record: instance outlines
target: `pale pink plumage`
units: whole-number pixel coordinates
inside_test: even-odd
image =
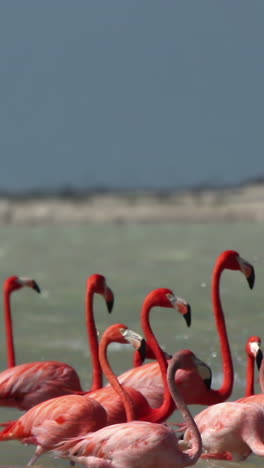
[[[244,460],[252,453],[257,455],[264,456],[264,440],[263,435],[264,413],[264,405],[259,405],[256,403],[264,403],[263,395],[251,395],[254,391],[254,369],[255,361],[259,362],[259,358],[262,358],[262,353],[260,347],[261,339],[257,336],[252,336],[247,341],[246,345],[247,361],[246,384],[246,396],[234,402],[228,402],[217,404],[206,409],[200,413],[195,417],[195,421],[201,434],[202,439],[203,451],[202,458],[230,460]],[[183,446],[186,447],[186,444],[192,437],[187,429],[184,436]]]
[[[185,422],[192,432],[192,448],[184,453],[179,449],[176,435],[171,429],[164,425],[139,421],[133,421],[106,427],[85,437],[62,441],[54,451],[57,455],[66,457],[81,463],[90,468],[181,468],[195,464],[201,452],[201,440],[193,419],[177,389],[174,378],[177,367],[190,368],[195,367],[195,357],[191,351],[183,350],[176,354],[170,363],[168,370],[168,383],[176,405],[183,416]],[[134,403],[128,400],[127,404]]]
[[[263,435],[264,419],[264,408],[260,405],[254,403],[250,404],[245,404],[237,402],[227,402],[221,403],[208,407],[196,416],[195,420],[202,439],[203,452],[201,458],[231,460],[236,461],[245,459],[252,453],[260,456],[264,456],[264,439]],[[181,447],[185,449],[192,440],[192,436],[188,428],[184,435],[184,440]]]

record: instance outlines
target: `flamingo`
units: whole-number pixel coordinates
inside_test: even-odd
[[[55,449],[52,454],[56,456],[65,457],[91,468],[152,468],[156,467],[169,468],[181,468],[195,464],[201,453],[201,438],[194,421],[175,382],[175,374],[179,368],[192,372],[196,365],[196,356],[189,350],[182,350],[174,355],[169,364],[167,374],[167,379],[170,392],[192,435],[192,448],[183,453],[179,447],[176,435],[167,425],[133,420],[135,415],[135,409],[133,402],[125,392],[121,393],[127,413],[128,422],[105,427],[97,431],[78,438],[61,441]],[[198,367],[195,372],[200,372]],[[119,383],[119,389],[122,388]]]
[[[252,453],[260,456],[264,456],[264,441],[263,436],[264,414],[264,407],[255,403],[245,404],[236,401],[234,402],[225,402],[209,406],[195,417],[195,422],[201,435],[202,441],[202,451],[201,458],[212,459],[219,459],[233,461],[240,461],[244,460]],[[182,449],[186,449],[192,442],[192,435],[188,428],[184,435],[184,439],[180,444]]]
[[[15,357],[11,315],[10,298],[11,292],[25,286],[31,287],[39,292],[40,290],[38,286],[34,280],[14,276],[5,280],[4,287],[4,297],[5,315],[7,335],[7,348],[9,368],[0,373],[0,406],[13,407],[23,410],[28,410],[37,404],[50,398],[83,391],[81,385],[79,377],[74,368],[65,363],[57,361],[44,361],[22,364],[15,366]],[[93,363],[93,377],[92,390],[102,387],[102,374],[98,356],[98,349],[97,334],[93,314],[93,297],[95,293],[102,295],[105,299],[109,313],[112,309],[114,297],[112,291],[107,285],[104,276],[96,274],[88,278],[86,292],[86,320],[91,352]]]
[[[252,452],[257,455],[264,456],[264,442],[262,434],[262,426],[264,422],[264,407],[258,407],[256,398],[243,398],[233,402],[224,402],[209,407],[197,415],[195,418],[196,423],[201,433],[203,450],[202,458],[230,460],[233,461],[246,459]],[[261,340],[259,336],[252,336],[247,340],[245,348],[247,354],[246,393],[247,396],[254,395],[254,368],[255,360],[259,368],[262,358],[262,352],[260,348]],[[191,435],[187,430],[184,436],[183,446],[185,449],[191,439]],[[262,397],[264,403],[263,394]]]
[[[253,394],[243,397],[238,400],[237,401],[241,403],[251,404],[252,403],[256,403],[260,405],[264,408],[264,363],[262,350],[259,348],[258,350],[258,346],[262,340],[258,337],[254,337],[260,341],[256,341],[255,344],[255,349],[252,353],[256,354],[255,360],[256,359],[257,366],[259,369],[259,382],[261,389],[261,393],[255,395]],[[252,371],[251,380],[254,380],[254,374]]]
[[[131,386],[125,385],[126,389],[134,400],[137,413],[136,415],[137,419],[141,419],[153,422],[160,422],[164,421],[171,415],[175,408],[168,388],[166,376],[167,368],[167,361],[150,327],[148,317],[153,307],[159,307],[172,308],[178,310],[180,309],[182,313],[190,314],[190,306],[184,299],[177,297],[169,288],[157,288],[149,293],[144,300],[142,307],[142,314],[145,318],[143,325],[144,330],[147,341],[151,347],[160,367],[160,372],[162,376],[162,382],[165,389],[163,392],[163,400],[158,408],[152,408],[149,404],[144,392],[138,391],[132,384]],[[89,394],[90,398],[94,398],[104,406],[108,414],[108,425],[124,422],[126,419],[125,410],[121,399],[109,385],[103,388]],[[188,383],[196,384],[197,375],[196,371],[186,373],[188,376]],[[100,362],[107,365],[104,354],[104,348],[99,345],[99,352]],[[181,388],[185,391],[186,382],[183,382]],[[200,361],[201,369],[205,365]],[[102,337],[102,342],[104,341],[104,337]]]
[[[261,348],[261,338],[258,336],[252,336],[247,340],[245,348],[247,355],[247,363],[246,380],[246,384],[245,397],[249,396],[254,395],[255,391],[254,390],[254,370],[255,360],[257,365],[258,369],[260,369],[263,355]]]
[[[220,295],[220,281],[222,273],[225,269],[241,271],[245,276],[251,289],[253,288],[255,278],[254,267],[240,256],[239,253],[233,250],[228,250],[223,252],[218,256],[213,270],[212,287],[212,302],[217,331],[219,338],[222,358],[223,374],[223,381],[222,386],[218,389],[210,389],[211,380],[210,369],[206,371],[204,366],[205,375],[203,379],[197,374],[195,380],[189,381],[189,375],[183,371],[177,372],[177,382],[183,394],[186,404],[194,404],[209,405],[225,401],[231,395],[233,386],[234,376],[233,366],[223,310]],[[158,407],[161,403],[163,396],[164,389],[158,363],[155,362],[144,365],[138,368],[129,370],[121,375],[119,379],[122,384],[133,387],[142,392],[152,407]],[[141,317],[142,328],[145,332],[145,325],[146,317],[143,313]],[[195,393],[192,389],[195,388]]]
[[[10,297],[13,292],[22,288],[27,287],[31,288],[40,294],[41,290],[35,280],[28,278],[15,276],[11,276],[4,281],[3,288],[3,298],[4,312],[4,316],[6,335],[6,341],[7,363],[7,367],[10,368],[16,366],[16,361],[14,344],[13,333],[12,321],[11,308]]]
[[[41,455],[46,452],[53,449],[63,439],[79,435],[83,435],[105,426],[108,422],[108,416],[104,407],[97,401],[87,395],[64,395],[40,403],[29,410],[16,421],[11,421],[1,424],[6,427],[0,432],[0,441],[15,440],[19,440],[25,444],[32,444],[37,446],[34,456],[30,460],[28,465],[34,464]],[[101,355],[105,354],[105,349],[110,343],[115,342],[127,344],[130,343],[136,348],[141,348],[142,337],[131,330],[128,330],[127,326],[122,324],[116,324],[107,328],[100,343]]]

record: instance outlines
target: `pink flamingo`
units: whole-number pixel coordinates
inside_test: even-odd
[[[262,351],[260,347],[261,345],[261,338],[258,336],[251,336],[247,341],[245,348],[248,357],[247,358],[246,384],[245,397],[249,396],[254,395],[255,391],[254,390],[254,366],[256,361],[258,369],[260,369],[263,355],[262,356]]]
[[[225,269],[241,271],[245,276],[251,289],[253,288],[255,275],[253,266],[242,258],[236,251],[228,250],[222,253],[217,259],[213,270],[212,289],[212,302],[217,331],[219,336],[223,367],[223,382],[221,387],[217,390],[210,388],[211,380],[209,369],[204,366],[205,375],[203,379],[197,374],[194,381],[188,381],[188,373],[181,371],[177,372],[177,385],[179,385],[184,397],[186,404],[193,404],[210,405],[224,401],[231,395],[234,377],[233,366],[223,310],[220,297],[220,281],[222,273]],[[163,396],[164,389],[158,363],[154,362],[128,371],[119,376],[119,379],[122,384],[135,388],[143,393],[152,407],[158,407],[161,403]],[[145,323],[146,317],[142,311],[141,319],[143,331],[145,331]],[[192,389],[195,388],[195,393]]]
[[[249,456],[252,452],[258,455],[264,456],[264,442],[262,436],[261,424],[264,422],[264,408],[259,408],[254,397],[252,406],[250,403],[250,398],[243,398],[234,402],[229,402],[217,404],[208,408],[197,415],[195,419],[197,425],[201,433],[203,450],[202,458],[233,460],[243,460]],[[254,395],[254,365],[256,360],[259,367],[262,359],[262,352],[260,348],[261,340],[258,336],[252,336],[247,341],[245,348],[247,355],[246,390],[246,396]],[[191,435],[186,431],[184,438],[183,447],[186,447],[191,439]],[[243,401],[249,404],[242,405]]]
[[[7,366],[9,368],[14,367],[16,364],[15,352],[13,334],[12,317],[11,310],[10,295],[15,291],[20,289],[24,287],[28,287],[34,290],[39,293],[41,292],[39,287],[37,283],[33,279],[25,278],[26,277],[11,276],[4,281],[3,288],[4,312],[4,316],[6,335]]]
[[[15,366],[15,358],[14,343],[12,329],[10,294],[14,291],[24,286],[31,287],[39,292],[40,290],[38,286],[34,280],[19,278],[14,276],[5,280],[4,287],[4,304],[6,328],[7,340],[7,351],[9,368],[0,373],[0,406],[15,407],[21,410],[27,410],[39,403],[48,399],[63,395],[82,391],[79,377],[74,368],[65,363],[56,361],[43,361],[23,364]],[[102,374],[98,356],[98,348],[97,333],[94,321],[93,312],[93,297],[95,293],[102,295],[105,299],[109,312],[111,311],[113,304],[113,294],[111,290],[107,285],[105,279],[102,275],[95,274],[90,277],[87,282],[86,303],[86,320],[91,352],[93,363],[93,376],[92,391],[102,386]]]
[[[41,455],[46,452],[55,448],[58,443],[63,439],[79,435],[83,435],[96,430],[104,426],[108,423],[108,416],[103,406],[92,397],[80,395],[66,395],[48,400],[38,404],[25,413],[16,421],[12,421],[1,424],[6,427],[0,432],[0,441],[14,440],[16,439],[26,444],[32,444],[37,446],[34,456],[27,465],[33,465]],[[141,348],[142,337],[131,330],[128,330],[126,326],[122,324],[117,324],[108,328],[105,332],[100,344],[101,353],[104,357],[108,343],[116,342],[125,344],[130,343],[137,348]]]
[[[167,371],[167,362],[163,353],[151,329],[148,318],[152,307],[163,307],[167,308],[180,309],[182,313],[190,313],[190,306],[186,301],[176,296],[170,289],[164,288],[158,288],[149,293],[144,300],[142,307],[142,315],[144,319],[143,327],[147,341],[158,361],[162,378],[162,383],[165,390],[163,393],[163,400],[158,408],[152,408],[149,404],[144,393],[136,389],[132,386],[125,385],[127,391],[134,400],[136,411],[136,418],[153,422],[160,422],[164,421],[171,415],[175,408],[168,387],[166,375]],[[126,419],[125,410],[122,401],[112,387],[108,386],[89,394],[90,398],[94,398],[104,406],[108,415],[108,425],[124,422]],[[195,384],[197,377],[196,369],[195,372],[184,372],[188,374],[189,382]],[[105,363],[105,359],[101,351],[99,346],[99,353],[100,361]],[[183,389],[186,384],[185,382],[182,385]],[[200,360],[200,366],[204,365]]]
[[[261,389],[261,393],[255,395],[253,394],[243,397],[238,400],[237,401],[241,403],[252,404],[250,403],[255,403],[260,404],[264,409],[264,363],[262,351],[257,345],[260,344],[261,340],[259,337],[254,337],[259,340],[255,345],[254,349],[252,352],[256,355],[255,359],[257,364],[257,366],[259,369],[259,382]],[[254,368],[251,375],[251,381],[254,381]],[[253,385],[252,383],[252,388],[254,389]],[[252,364],[252,368],[253,366],[255,364]]]
[[[264,410],[263,406],[253,403],[249,404],[236,402],[224,402],[209,407],[204,410],[195,417],[195,422],[201,435],[203,452],[201,458],[237,461],[244,460],[252,453],[260,456],[264,456],[264,442],[263,438]],[[192,435],[188,428],[184,435],[184,439],[181,445],[184,450],[192,443]]]
[[[196,365],[196,357],[190,350],[182,350],[174,355],[169,364],[167,380],[171,394],[187,425],[192,435],[192,448],[184,452],[179,448],[177,438],[173,430],[162,424],[134,420],[135,416],[135,406],[127,393],[122,390],[122,386],[118,383],[119,392],[123,399],[126,410],[128,422],[105,427],[98,431],[79,438],[62,441],[52,453],[56,456],[69,458],[73,461],[79,462],[90,468],[151,468],[155,467],[170,468],[181,468],[195,464],[201,453],[201,438],[193,419],[175,383],[175,374],[179,368],[192,372]]]

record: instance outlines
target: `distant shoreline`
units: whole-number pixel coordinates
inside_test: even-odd
[[[169,191],[164,193],[155,191],[143,192],[108,192],[96,193],[92,192],[88,195],[78,196],[56,196],[51,194],[46,196],[0,196],[0,226],[13,225],[66,225],[100,223],[124,223],[189,222],[251,221],[264,222],[264,185],[258,184],[240,187],[220,189],[183,190],[179,192]]]

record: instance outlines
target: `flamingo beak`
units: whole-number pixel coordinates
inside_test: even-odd
[[[131,344],[135,349],[135,350],[139,351],[142,361],[142,362],[145,360],[146,356],[146,352],[147,348],[145,339],[143,337],[132,330],[128,329],[121,329],[120,331],[123,336],[127,342]]]
[[[18,280],[17,280],[20,285],[25,287],[26,286],[33,289],[34,290],[39,293],[41,292],[40,288],[36,282],[35,280],[23,277],[19,277]]]
[[[238,259],[241,270],[241,271],[245,276],[246,278],[250,289],[253,289],[255,281],[255,271],[253,265],[251,265],[251,264],[240,257],[239,259]]]
[[[248,276],[246,277],[249,285],[250,289],[253,289],[255,281],[255,271],[253,266],[251,266],[251,270]]]
[[[201,360],[196,356],[195,357],[195,363],[198,371],[208,390],[209,389],[211,388],[212,378],[212,372],[210,368],[205,362]]]
[[[136,350],[139,352],[142,363],[145,361],[147,352],[146,340],[143,338],[140,343],[140,345],[138,349]]]
[[[170,360],[172,357],[172,355],[168,353],[163,349],[162,350],[163,354],[166,360]]]
[[[261,364],[262,364],[263,354],[261,349],[259,349],[256,355],[256,362],[258,370],[260,370]]]
[[[41,289],[40,288],[36,282],[36,281],[33,280],[32,283],[32,290],[33,288],[36,292],[41,293]]]
[[[183,299],[177,298],[177,303],[176,301],[177,306],[177,310],[182,314],[184,319],[185,319],[187,326],[190,327],[191,325],[191,306],[185,301]]]
[[[173,294],[172,294],[167,293],[167,297],[170,302],[171,306],[177,310],[184,318],[188,327],[191,325],[191,307],[189,303],[183,299]]]
[[[106,289],[106,291],[104,297],[105,297],[107,308],[109,313],[111,313],[113,308],[114,302],[114,295],[112,291],[108,286]]]

